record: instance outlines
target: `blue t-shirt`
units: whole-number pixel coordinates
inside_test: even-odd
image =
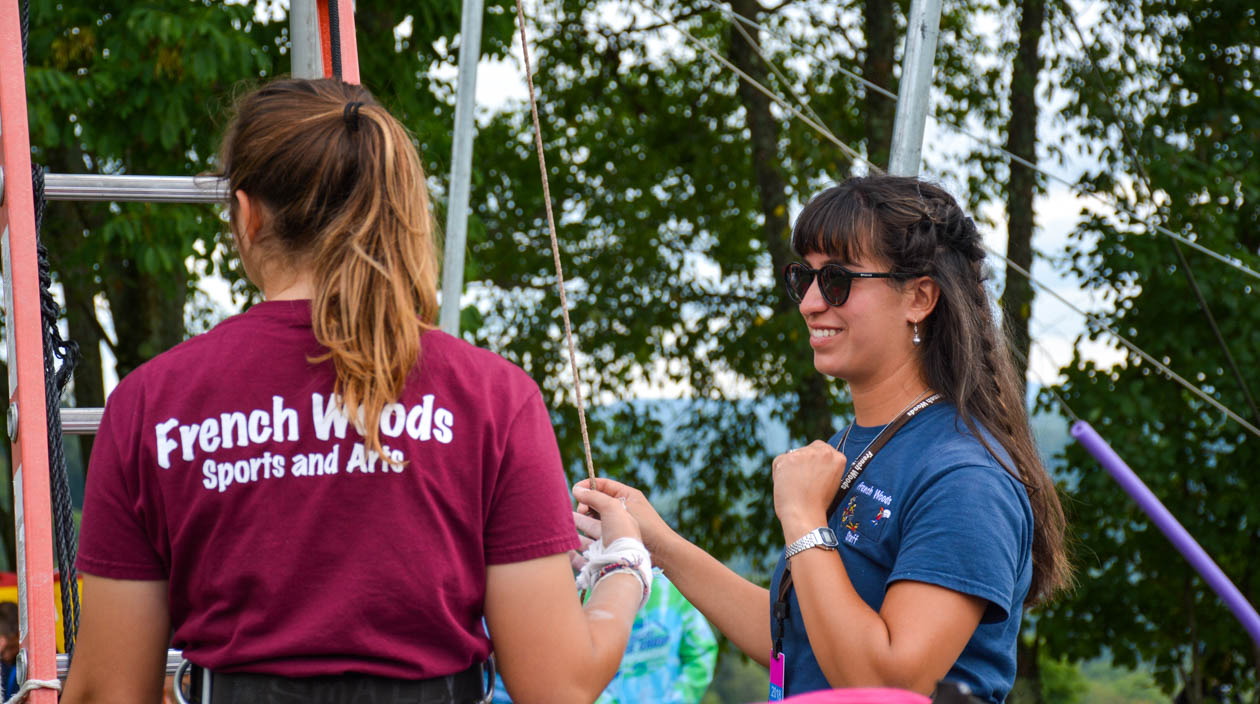
[[[853,587],[873,610],[880,610],[887,587],[899,580],[927,582],[988,601],[981,623],[945,679],[965,684],[983,701],[1003,702],[1015,680],[1017,638],[1021,628],[1022,606],[1031,585],[1033,518],[1026,490],[969,431],[952,404],[942,401],[922,411],[899,430],[867,466],[863,474],[843,499],[829,523],[840,541],[839,553]],[[810,648],[794,590],[789,594],[790,614],[784,628],[785,679],[789,695],[830,688]],[[883,427],[854,426],[843,449],[846,457],[857,458]],[[772,633],[777,626],[772,613],[785,563],[781,556],[770,587]],[[986,441],[1003,459],[1007,457],[1000,445],[986,434]],[[832,446],[840,442],[841,432],[832,438]]]

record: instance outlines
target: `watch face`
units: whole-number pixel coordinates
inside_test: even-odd
[[[838,546],[838,540],[834,531],[829,527],[823,527],[819,529],[819,534],[822,540],[822,544],[833,547]]]

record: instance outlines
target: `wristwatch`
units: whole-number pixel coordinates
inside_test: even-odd
[[[828,550],[835,550],[839,544],[835,533],[831,528],[824,526],[811,531],[787,546],[784,558],[789,559],[795,555],[809,548],[818,547]]]

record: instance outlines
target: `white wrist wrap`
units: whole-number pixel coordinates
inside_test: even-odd
[[[650,593],[653,576],[649,553],[641,541],[633,538],[618,538],[611,544],[605,547],[602,541],[594,541],[583,554],[588,561],[576,577],[576,583],[579,589],[589,591],[604,577],[619,572],[631,572],[639,578],[643,587],[642,597],[639,604],[640,608],[645,604]]]

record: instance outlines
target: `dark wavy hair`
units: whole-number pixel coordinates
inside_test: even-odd
[[[1054,483],[1042,463],[1031,435],[1023,394],[1003,336],[995,322],[991,302],[985,288],[985,254],[977,228],[950,194],[933,184],[911,177],[873,176],[852,178],[817,195],[804,209],[793,228],[792,247],[799,256],[817,252],[849,263],[870,257],[889,263],[889,270],[907,277],[887,280],[891,286],[902,286],[907,279],[927,275],[940,287],[940,297],[932,313],[920,324],[922,343],[916,348],[928,386],[954,403],[967,427],[989,449],[979,425],[1002,445],[1013,466],[995,452],[994,457],[1026,487],[1034,516],[1033,575],[1027,603],[1034,604],[1047,600],[1070,584],[1072,571],[1065,547],[1065,518]]]

